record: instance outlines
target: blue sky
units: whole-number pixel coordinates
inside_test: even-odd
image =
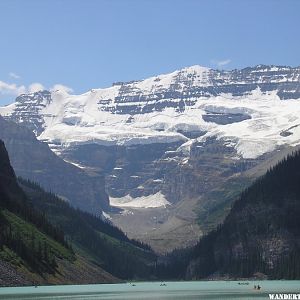
[[[0,105],[12,102],[17,94],[43,87],[48,89],[58,84],[70,87],[74,93],[81,93],[93,88],[109,87],[114,81],[125,81],[144,78],[162,73],[166,73],[187,66],[198,64],[214,68],[231,69],[261,64],[289,65],[294,66],[300,65],[300,1],[296,0],[206,0],[34,0],[0,0]]]

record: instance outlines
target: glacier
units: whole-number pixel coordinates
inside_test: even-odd
[[[111,87],[103,89],[93,89],[81,95],[71,95],[63,90],[53,91],[44,98],[43,92],[25,95],[18,97],[16,102],[0,109],[0,114],[6,117],[12,117],[20,123],[27,122],[23,119],[33,114],[31,122],[37,117],[39,121],[35,125],[38,129],[33,128],[39,139],[48,143],[57,152],[72,145],[95,143],[102,145],[126,145],[160,143],[180,141],[190,144],[190,140],[203,140],[213,136],[227,144],[229,140],[236,150],[238,156],[245,158],[254,158],[285,144],[294,146],[300,144],[300,113],[299,99],[283,99],[281,94],[286,92],[290,94],[299,90],[299,68],[258,66],[243,76],[245,70],[233,80],[232,72],[220,72],[199,66],[193,66],[170,73],[153,77],[143,80],[126,83],[116,83]],[[213,87],[218,88],[234,84],[238,90],[250,83],[255,85],[240,94],[222,91],[215,95],[204,93],[202,89],[196,96],[194,90]],[[219,118],[228,113],[226,122],[235,116],[248,116],[243,121],[224,124],[219,124],[210,119]],[[206,133],[199,137],[191,138],[183,133],[191,131],[197,131]],[[294,91],[290,86],[280,88],[281,84],[290,82],[295,85]],[[266,90],[265,84],[278,84]],[[281,133],[292,127],[287,136]],[[293,70],[291,74],[286,72]]]

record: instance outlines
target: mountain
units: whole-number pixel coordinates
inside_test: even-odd
[[[49,148],[47,144],[37,140],[33,132],[28,129],[13,122],[4,120],[0,115],[0,138],[5,142],[10,158],[13,167],[17,175],[31,180],[35,182],[39,182],[43,188],[54,193],[59,195],[74,206],[93,212],[97,212],[101,215],[101,209],[108,209],[108,197],[105,191],[103,176],[95,173],[89,173],[71,164],[66,162],[53,153]]]
[[[156,250],[163,252],[177,247],[178,243],[189,245],[193,243],[209,228],[213,228],[229,211],[231,200],[224,201],[218,197],[224,189],[233,190],[238,194],[269,167],[269,162],[276,161],[280,151],[289,151],[300,142],[300,107],[297,102],[300,97],[300,67],[258,65],[239,70],[226,71],[209,69],[199,66],[188,67],[174,72],[137,81],[115,83],[109,88],[91,90],[81,95],[70,95],[63,91],[42,91],[32,94],[20,95],[13,104],[0,108],[0,113],[5,119],[14,121],[32,130],[40,141],[47,142],[50,148],[63,159],[93,173],[105,175],[105,185],[111,205],[123,209],[121,213],[110,213],[112,220],[130,236],[152,244]]]
[[[1,109],[1,114],[17,122],[22,123],[34,131],[39,138],[47,140],[53,149],[62,150],[73,144],[91,144],[95,143],[106,145],[125,144],[129,145],[179,141],[183,142],[190,138],[184,135],[196,135],[215,136],[225,139],[229,137],[236,138],[232,142],[239,155],[246,157],[254,157],[284,143],[288,143],[294,140],[297,122],[292,117],[297,114],[293,109],[298,106],[293,102],[287,101],[282,102],[277,100],[288,100],[300,98],[299,82],[300,78],[300,67],[295,68],[259,65],[253,68],[229,71],[219,71],[197,66],[187,68],[168,74],[137,81],[116,83],[110,88],[93,90],[81,95],[70,95],[58,90],[51,93],[47,91],[42,91],[17,97],[16,102]],[[274,124],[273,128],[269,128],[275,114],[279,110],[279,115],[284,119],[278,124]],[[248,142],[249,137],[254,137],[260,149],[253,149],[254,141]],[[262,138],[268,133],[270,145],[266,145]],[[268,112],[271,104],[272,111]],[[285,116],[286,112],[291,115]]]
[[[177,268],[178,276],[197,279],[202,278],[243,278],[258,276],[273,279],[300,279],[300,221],[299,217],[300,209],[300,151],[298,151],[283,160],[258,179],[248,188],[243,192],[234,204],[224,223],[204,237],[200,241],[194,248],[182,252],[179,257],[174,256],[172,270],[169,274],[175,275],[174,268]]]
[[[46,284],[113,282],[119,281],[111,275],[81,256],[75,253],[70,245],[66,240],[63,231],[49,222],[44,213],[39,212],[33,208],[25,194],[18,184],[15,174],[10,164],[7,152],[3,143],[0,139],[0,286],[7,285],[19,285]]]

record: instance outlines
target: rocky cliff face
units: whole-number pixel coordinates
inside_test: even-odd
[[[51,93],[48,91],[40,91],[30,95],[25,94],[17,97],[15,102],[16,104],[15,110],[13,112],[10,119],[18,123],[21,123],[27,127],[36,134],[39,135],[42,131],[43,125],[44,123],[43,118],[40,114],[41,110],[51,103],[52,98],[51,97]]]
[[[224,95],[224,99],[247,99],[254,94],[262,99],[271,94],[273,99],[288,100],[300,98],[300,67],[276,66],[259,65],[255,67],[250,67],[239,70],[226,71],[209,69],[199,66],[194,66],[182,69],[169,74],[165,74],[143,80],[127,82],[116,82],[111,88],[103,89],[94,89],[85,94],[76,96],[69,100],[69,95],[61,91],[42,91],[31,94],[25,94],[17,97],[14,105],[0,109],[1,114],[14,121],[25,125],[35,132],[38,136],[48,128],[54,125],[53,121],[58,121],[70,126],[74,125],[91,126],[97,121],[97,115],[102,116],[101,112],[109,112],[108,116],[112,114],[125,115],[115,120],[130,126],[142,120],[138,116],[142,114],[151,114],[168,110],[174,110],[176,115],[181,114],[190,109],[198,109],[199,100],[211,100]],[[232,113],[223,111],[210,111],[208,107],[206,113],[199,113],[208,122],[215,122],[221,124],[227,124],[231,122],[239,122],[245,119],[250,119],[251,115],[242,113],[238,110]],[[166,126],[167,120],[161,119],[150,126],[159,132],[165,130],[170,127]],[[183,127],[189,133],[194,129],[186,126],[191,122],[186,122],[185,126],[179,123],[171,130],[181,132]],[[218,113],[225,114],[220,122],[220,116],[214,115]],[[43,134],[43,138],[51,138],[50,134]],[[104,119],[98,121],[103,124],[108,122]],[[62,138],[57,135],[56,142]],[[111,139],[102,137],[101,140],[109,140]],[[197,132],[200,127],[194,126]],[[63,109],[63,116],[59,115]],[[241,103],[236,104],[237,108]],[[85,113],[89,115],[84,117]],[[193,121],[194,125],[198,123]],[[163,114],[167,117],[167,113]]]
[[[195,105],[199,97],[209,98],[219,96],[223,94],[230,94],[235,97],[248,95],[253,91],[259,88],[263,93],[276,92],[280,99],[296,99],[300,98],[299,80],[300,80],[300,68],[282,67],[260,65],[253,68],[249,67],[241,70],[226,71],[214,70],[197,66],[183,69],[170,74],[154,77],[144,81],[123,82],[115,83],[115,86],[119,86],[118,95],[113,99],[109,98],[103,99],[98,103],[103,105],[101,110],[124,114],[130,114],[149,113],[153,111],[162,111],[167,108],[173,107],[180,112],[184,112],[187,107]],[[148,89],[144,90],[146,84]]]
[[[85,210],[101,213],[101,209],[108,209],[108,198],[104,186],[104,178],[100,175],[95,173],[89,174],[77,167],[67,163],[57,156],[49,149],[48,145],[37,140],[34,134],[25,127],[16,124],[12,122],[6,121],[0,116],[0,137],[5,143],[11,159],[11,163],[14,168],[17,175],[38,183],[47,190],[54,192],[72,204]]]

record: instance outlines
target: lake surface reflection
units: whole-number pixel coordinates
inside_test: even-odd
[[[7,288],[0,288],[0,299],[8,299],[27,300],[31,299],[38,300],[49,300],[80,299],[85,300],[108,299],[138,299],[142,300],[151,299],[178,299],[188,300],[193,299],[213,300],[226,299],[241,299],[245,300],[250,299],[269,299],[269,293],[300,293],[300,281],[251,281],[247,282],[227,281],[194,281],[192,282],[166,282],[162,284],[159,282],[146,282],[115,284],[83,285],[47,286]],[[254,290],[252,286],[259,284],[262,288],[260,291]]]

